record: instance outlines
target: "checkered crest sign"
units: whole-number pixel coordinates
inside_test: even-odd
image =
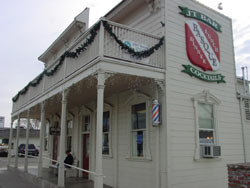
[[[186,41],[186,45],[187,55],[191,63],[196,66],[200,68],[204,71],[215,71],[219,69],[220,65],[220,58],[219,39],[218,34],[209,26],[205,24],[198,21],[191,20],[187,21],[186,21],[185,25]]]

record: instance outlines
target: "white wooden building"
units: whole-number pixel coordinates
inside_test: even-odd
[[[66,149],[70,148],[75,159],[74,165],[90,171],[90,173],[77,172],[76,176],[83,176],[95,181],[95,188],[101,188],[104,184],[117,188],[218,188],[227,187],[227,164],[232,163],[250,161],[249,141],[250,132],[248,120],[245,115],[245,102],[248,98],[242,89],[242,82],[237,82],[234,57],[234,51],[231,19],[193,0],[123,0],[94,25],[89,27],[89,9],[83,10],[39,58],[45,64],[45,71],[32,81],[13,98],[12,119],[25,118],[37,118],[41,120],[41,146],[44,141],[44,131],[50,129],[48,140],[48,150],[40,155],[39,170],[52,164],[41,157],[46,156],[55,160],[63,161]],[[160,103],[159,123],[152,116],[152,105]],[[64,187],[64,165],[60,165],[58,185]]]

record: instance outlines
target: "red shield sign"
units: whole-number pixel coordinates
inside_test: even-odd
[[[198,21],[196,21],[190,20],[185,23],[186,41],[186,45],[187,55],[189,59],[192,64],[199,67],[205,71],[209,70],[210,71],[215,71],[219,69],[220,64],[220,60],[219,39],[218,34],[209,26]]]

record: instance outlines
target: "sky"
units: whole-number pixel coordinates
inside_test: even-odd
[[[122,0],[35,0],[9,0],[1,2],[0,11],[0,42],[1,46],[0,55],[0,83],[1,87],[0,92],[0,116],[5,116],[5,127],[9,127],[10,123],[12,103],[12,97],[30,81],[34,79],[37,75],[43,71],[43,63],[38,60],[38,58],[72,21],[79,13],[87,7],[90,7],[90,26]],[[250,13],[249,9],[250,1],[244,0],[231,1],[225,0],[197,0],[233,19],[233,25],[235,52],[236,67],[237,75],[241,76],[241,66],[249,66],[249,73],[250,71]],[[221,1],[223,10],[218,10],[217,7]]]

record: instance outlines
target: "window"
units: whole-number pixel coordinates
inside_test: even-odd
[[[245,115],[246,119],[246,120],[250,120],[250,100],[248,99],[244,99]]]
[[[89,132],[90,130],[90,117],[88,114],[87,116],[83,116],[82,133],[83,132]]]
[[[105,155],[109,155],[110,151],[109,142],[110,126],[110,113],[111,112],[107,111],[103,113],[103,146],[102,153]]]
[[[202,154],[202,147],[200,146],[207,145],[219,145],[218,141],[218,133],[217,129],[218,125],[217,120],[217,110],[220,103],[220,100],[213,95],[207,90],[204,90],[204,91],[194,96],[192,99],[194,103],[195,115],[195,147],[194,158],[195,160],[199,160],[203,155]]]
[[[215,142],[215,136],[214,117],[213,106],[212,104],[198,103],[198,114],[199,132],[199,140],[200,144],[214,144]]]
[[[67,149],[71,149],[72,145],[72,134],[73,126],[73,122],[74,121],[70,120],[68,121],[67,122]]]
[[[146,105],[145,103],[141,103],[141,104],[132,105],[131,113],[132,112],[131,116],[132,126],[131,132],[132,130],[132,156],[140,157],[144,157],[145,156],[146,132]]]

